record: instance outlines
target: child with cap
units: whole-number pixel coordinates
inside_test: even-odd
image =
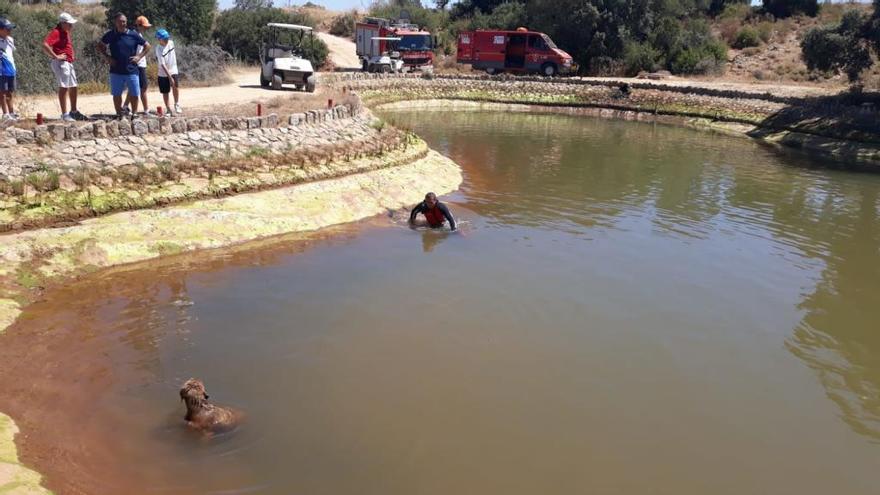
[[[17,120],[19,116],[14,110],[13,99],[16,83],[16,69],[14,59],[15,44],[10,31],[15,28],[15,24],[11,22],[6,18],[0,17],[0,109],[2,109],[2,120]]]
[[[140,92],[140,97],[144,114],[147,115],[151,113],[149,109],[147,93],[148,86],[147,67],[147,57],[145,56],[137,63]],[[145,37],[146,31],[153,26],[146,16],[141,15],[136,18],[135,24],[135,28],[138,33]],[[136,54],[140,55],[144,49],[144,45],[138,45]],[[127,101],[123,108],[126,113],[130,112],[129,105]]]
[[[166,109],[169,114],[178,115],[182,113],[182,109],[179,103],[179,73],[174,43],[171,39],[170,33],[165,29],[159,29],[156,34],[158,42],[158,46],[156,46],[156,57],[159,65],[158,72],[158,86],[163,97]],[[170,108],[169,95],[173,90],[174,100],[174,112],[172,113]]]

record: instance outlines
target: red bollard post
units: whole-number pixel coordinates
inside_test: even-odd
[[[257,105],[257,117],[261,117],[262,115],[262,106],[259,102]]]
[[[44,119],[42,113],[37,113],[36,117],[36,121],[37,125],[41,125],[44,123]]]
[[[158,107],[157,108],[157,114],[159,117],[163,117],[164,113],[163,112],[163,108],[164,107],[160,106]]]
[[[328,99],[328,109],[332,109],[333,107],[333,99]]]

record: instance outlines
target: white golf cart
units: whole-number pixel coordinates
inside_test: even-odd
[[[303,57],[302,47],[306,37],[313,42],[312,27],[289,24],[277,23],[268,23],[267,37],[262,46],[260,53],[261,68],[260,83],[262,87],[270,87],[275,90],[281,90],[283,84],[294,84],[297,90],[304,90],[311,93],[316,90],[316,79],[312,63],[307,59]]]
[[[371,40],[374,46],[373,52],[378,54],[363,60],[363,69],[369,72],[384,72],[382,73],[393,72],[398,73],[404,71],[404,62],[401,57],[400,53],[397,49],[397,43],[403,38],[399,37],[372,37]],[[386,42],[385,46],[385,50],[379,53],[379,46],[382,41]]]

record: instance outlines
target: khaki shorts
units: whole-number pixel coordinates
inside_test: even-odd
[[[53,60],[51,64],[52,70],[56,77],[56,83],[59,88],[69,88],[78,87],[75,69],[73,64],[67,61]]]

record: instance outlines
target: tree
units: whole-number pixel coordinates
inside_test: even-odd
[[[273,8],[273,0],[235,0],[234,7],[235,8],[243,10],[253,10],[263,8]]]
[[[786,18],[794,15],[801,14],[814,17],[818,14],[818,4],[817,0],[762,0],[763,10],[777,18]]]
[[[874,0],[874,14],[870,18],[855,10],[846,11],[838,26],[813,28],[806,33],[801,43],[802,57],[810,70],[819,70],[825,72],[840,71],[846,74],[850,82],[856,82],[863,71],[872,65],[871,49],[880,54],[880,30],[877,29],[880,24],[880,0]]]
[[[209,41],[211,34],[211,30],[217,8],[217,0],[104,0],[102,4],[107,10],[108,24],[111,25],[112,16],[117,12],[123,12],[131,22],[138,16],[143,15],[148,17],[153,25],[160,26],[170,30],[174,36],[191,43],[204,43]]]

